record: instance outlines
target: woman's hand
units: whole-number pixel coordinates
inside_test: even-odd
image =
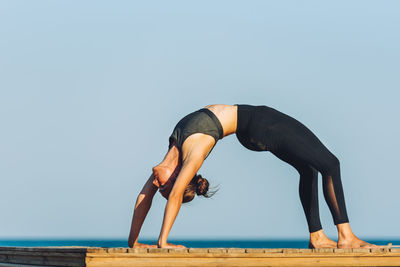
[[[186,248],[185,246],[181,245],[176,245],[169,243],[164,244],[166,245],[160,245],[157,247],[162,248],[178,248],[182,249]]]
[[[133,246],[133,248],[157,248],[158,246],[154,244],[154,245],[145,244],[136,242]]]

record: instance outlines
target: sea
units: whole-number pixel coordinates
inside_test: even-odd
[[[242,239],[238,240],[213,240],[187,239],[177,240],[172,239],[167,242],[175,244],[180,244],[190,248],[308,248],[308,240],[297,239],[295,240],[287,239],[249,240]],[[30,247],[79,246],[102,247],[110,248],[113,247],[127,247],[127,240],[121,239],[0,239],[0,247],[10,246],[15,247]],[[393,245],[400,245],[400,240],[380,239],[366,239],[365,241],[378,245],[386,245],[389,243],[393,243]],[[141,243],[156,244],[158,240],[140,240]]]

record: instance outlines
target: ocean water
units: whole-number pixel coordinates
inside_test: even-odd
[[[287,239],[275,240],[174,240],[172,239],[167,242],[175,244],[181,244],[187,247],[198,248],[214,248],[218,247],[229,248],[308,248],[308,240],[291,240]],[[34,247],[59,246],[81,246],[104,247],[127,247],[127,240],[115,239],[117,240],[103,239],[92,239],[88,240],[82,239],[62,239],[58,240],[54,239],[51,240],[47,239],[4,239],[0,241],[0,246]],[[378,239],[368,239],[365,241],[379,245],[386,245],[391,242],[395,245],[400,245],[400,240]],[[141,240],[142,243],[152,244],[156,244],[156,240]]]

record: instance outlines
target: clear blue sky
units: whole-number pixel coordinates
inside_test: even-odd
[[[0,237],[45,237],[127,238],[134,202],[152,167],[161,160],[167,148],[169,134],[181,117],[208,104],[217,103],[233,104],[238,103],[263,104],[273,107],[298,119],[308,126],[341,161],[342,176],[349,217],[355,233],[363,237],[400,237],[399,163],[400,137],[399,113],[400,83],[400,3],[395,1],[0,1]],[[307,238],[307,227],[298,195],[298,175],[294,169],[269,153],[257,153],[244,149],[233,135],[219,142],[199,172],[207,177],[212,185],[220,185],[220,191],[211,199],[197,199],[182,208],[170,236],[176,238]],[[158,193],[142,230],[142,237],[156,238],[160,231],[165,201]],[[330,236],[335,236],[335,228],[320,191],[320,205],[323,227]]]

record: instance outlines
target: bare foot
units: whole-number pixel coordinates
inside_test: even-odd
[[[326,236],[322,230],[319,230],[319,231],[311,233],[310,234],[309,248],[337,248],[337,242],[334,241],[330,239]]]
[[[378,247],[378,246],[366,242],[360,239],[355,236],[353,236],[353,237],[342,240],[339,239],[338,244],[338,248],[374,248]]]

